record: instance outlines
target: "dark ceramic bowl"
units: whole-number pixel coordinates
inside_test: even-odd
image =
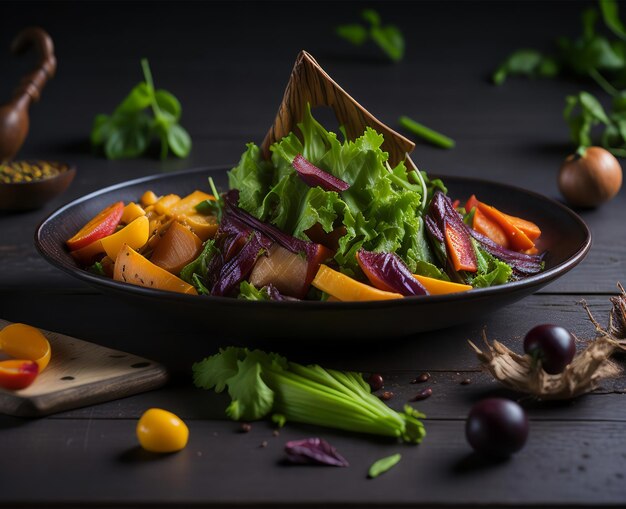
[[[59,173],[51,177],[29,182],[9,183],[0,183],[0,210],[5,211],[9,211],[30,210],[39,208],[52,199],[66,190],[74,179],[76,172],[75,167],[55,162],[47,162],[51,165],[61,169]]]
[[[198,329],[236,339],[272,338],[333,340],[399,337],[470,321],[527,296],[571,270],[585,257],[591,245],[590,232],[582,220],[564,205],[533,192],[502,184],[462,177],[443,177],[451,196],[463,199],[474,193],[484,201],[515,215],[519,215],[537,223],[542,229],[540,248],[547,251],[545,271],[523,280],[495,287],[454,294],[407,298],[388,301],[366,302],[258,302],[228,298],[186,295],[138,287],[89,273],[77,266],[65,247],[65,241],[98,212],[115,201],[135,201],[149,188],[159,195],[173,193],[184,195],[196,189],[207,189],[207,176],[212,176],[220,189],[227,189],[226,169],[218,168],[193,170],[144,178],[106,188],[74,201],[56,211],[41,224],[36,233],[35,243],[42,256],[58,268],[105,292],[119,296],[120,302],[140,305],[153,316],[163,316],[170,320],[181,320],[197,324]]]

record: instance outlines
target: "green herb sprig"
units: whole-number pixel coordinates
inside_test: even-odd
[[[382,25],[380,15],[375,11],[371,9],[362,10],[361,17],[369,24],[369,28],[357,23],[338,26],[335,30],[337,35],[356,46],[360,46],[369,40],[373,41],[387,56],[391,61],[396,62],[401,61],[404,55],[405,47],[405,43],[403,35],[399,28],[394,25]]]
[[[455,144],[454,140],[445,135],[427,127],[406,116],[401,116],[398,121],[403,128],[417,136],[424,139],[432,144],[441,148],[448,149],[454,148]]]
[[[147,59],[142,59],[141,64],[144,76],[144,81],[135,86],[124,100],[119,104],[111,115],[100,114],[95,117],[91,134],[91,142],[94,147],[102,147],[107,159],[118,159],[135,158],[145,153],[154,137],[159,138],[161,145],[161,158],[165,159],[170,151],[177,156],[183,158],[189,154],[192,144],[189,134],[179,123],[182,112],[181,104],[174,95],[163,89],[155,90],[151,72]],[[146,110],[152,111],[152,115],[148,114]]]
[[[588,77],[612,98],[612,109],[607,113],[598,99],[588,92],[583,91],[567,97],[564,116],[569,128],[571,138],[581,153],[589,146],[599,143],[618,157],[626,157],[626,90],[619,90],[626,86],[626,30],[619,16],[619,6],[617,0],[599,0],[599,9],[589,8],[582,12],[582,34],[574,40],[563,37],[557,40],[555,55],[547,55],[532,49],[518,50],[511,55],[497,68],[492,77],[494,83],[500,85],[511,75],[521,75],[529,77],[552,77],[562,74],[570,74]],[[606,26],[618,39],[610,39],[596,31],[596,25],[601,16]],[[599,138],[594,141],[592,134],[595,127],[601,132]]]
[[[393,455],[379,459],[370,466],[368,473],[368,478],[375,478],[393,468],[401,459],[401,454],[398,453]]]

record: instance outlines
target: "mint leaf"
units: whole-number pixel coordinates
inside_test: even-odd
[[[361,25],[355,24],[350,24],[348,25],[342,25],[335,28],[335,31],[338,36],[346,40],[356,46],[360,46],[367,40],[369,35],[367,29]]]
[[[599,0],[600,9],[605,23],[612,32],[619,37],[626,40],[626,30],[619,16],[619,3],[615,0]]]
[[[179,157],[183,158],[187,156],[191,149],[191,138],[185,129],[177,123],[173,123],[167,130],[167,141],[169,146],[173,153]]]
[[[404,36],[399,28],[393,25],[381,25],[381,19],[379,13],[372,9],[366,9],[361,12],[361,16],[369,25],[369,29],[359,24],[352,24],[342,25],[335,28],[336,34],[347,41],[356,46],[362,46],[368,39],[373,42],[386,54],[388,58],[394,62],[401,61],[404,55],[405,47]],[[304,156],[308,161],[309,159],[305,154]]]
[[[515,52],[508,57],[496,70],[492,76],[493,82],[497,85],[502,85],[508,76],[513,75],[532,77],[552,77],[558,74],[559,69],[555,60],[535,50],[529,49],[523,49]]]
[[[104,150],[108,159],[115,159],[132,158],[140,155],[145,151],[149,144],[152,132],[152,123],[150,118],[143,112],[133,113],[122,113],[118,112],[113,116],[109,134],[104,146]]]
[[[370,36],[387,55],[393,62],[398,62],[403,59],[405,48],[405,42],[401,31],[396,26],[391,25],[380,27],[372,27],[370,31]]]
[[[157,136],[161,143],[161,157],[165,158],[170,150],[179,157],[186,157],[190,152],[192,143],[189,135],[185,129],[177,123],[181,116],[182,108],[177,98],[165,90],[155,90],[150,69],[147,60],[143,59],[142,64],[144,75],[144,81],[135,86],[116,108],[111,116],[97,115],[94,120],[90,137],[93,147],[102,147],[107,158],[112,159],[133,158],[142,155],[148,148],[153,137]],[[147,109],[152,111],[153,117],[148,116]]]

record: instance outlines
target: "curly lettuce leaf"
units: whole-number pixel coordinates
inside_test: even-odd
[[[229,174],[230,185],[240,190],[239,206],[264,221],[268,221],[297,238],[307,241],[306,231],[318,222],[327,233],[342,224],[347,232],[340,240],[335,259],[343,272],[354,274],[360,272],[355,255],[360,248],[372,251],[396,252],[413,271],[419,261],[433,262],[423,235],[420,214],[423,203],[422,186],[411,179],[403,162],[391,169],[388,164],[388,154],[381,149],[384,137],[368,127],[362,136],[353,141],[341,141],[336,134],[328,131],[314,119],[308,107],[302,123],[298,124],[302,137],[302,142],[293,132],[271,146],[272,179],[268,177],[270,172],[261,160],[258,148],[251,144],[239,163]],[[301,180],[292,166],[292,160],[300,153],[313,164],[350,184],[350,188],[340,194],[310,187]],[[440,186],[439,182],[433,181],[432,186]],[[257,170],[261,175],[252,175]]]

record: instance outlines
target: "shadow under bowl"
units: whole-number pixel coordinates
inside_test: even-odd
[[[31,182],[0,183],[0,211],[23,211],[36,209],[41,207],[46,203],[66,190],[74,179],[76,172],[76,167],[60,163],[47,163],[59,169],[59,173],[50,177],[29,181]]]

